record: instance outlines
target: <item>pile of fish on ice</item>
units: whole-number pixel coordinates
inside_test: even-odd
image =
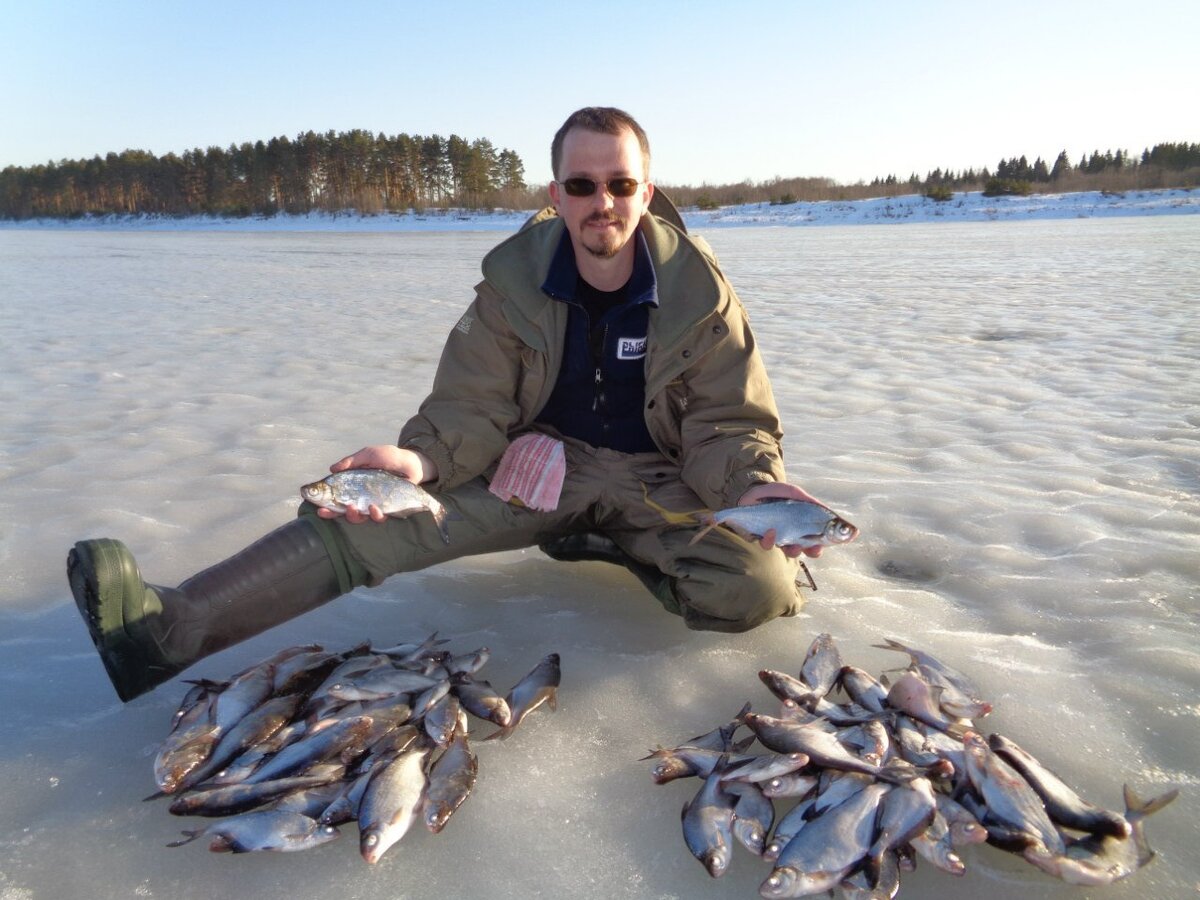
[[[912,871],[918,854],[940,869],[958,876],[966,869],[953,847],[986,841],[1020,855],[1036,867],[1073,885],[1104,885],[1130,875],[1154,857],[1143,832],[1143,820],[1175,799],[1177,789],[1145,802],[1126,785],[1124,815],[1092,805],[1013,741],[996,733],[984,739],[972,723],[992,710],[967,677],[927,654],[889,639],[880,647],[907,653],[911,664],[891,681],[844,663],[831,636],[822,633],[809,648],[798,676],[765,669],[758,676],[783,703],[779,716],[752,713],[749,702],[731,722],[675,748],[653,750],[653,779],[660,785],[685,776],[698,776],[703,783],[681,812],[684,842],[714,878],[728,870],[735,841],[773,865],[759,892],[765,898],[800,897],[840,888],[846,898],[894,898],[902,870]],[[777,820],[776,803],[797,802]],[[756,741],[766,752],[749,752]],[[742,727],[753,734],[738,740]]]
[[[529,713],[544,703],[554,709],[561,671],[558,654],[549,654],[503,697],[477,674],[490,655],[487,649],[452,656],[432,634],[427,640],[374,651],[366,644],[344,652],[328,652],[317,644],[288,648],[223,682],[197,681],[182,702],[153,766],[159,794],[172,796],[171,813],[223,818],[207,827],[183,831],[185,838],[167,845],[176,846],[207,836],[212,851],[303,850],[338,838],[338,825],[357,820],[363,859],[373,864],[420,818],[431,832],[438,833],[474,787],[478,764],[469,742],[467,713],[498,726],[485,739],[507,737]]]

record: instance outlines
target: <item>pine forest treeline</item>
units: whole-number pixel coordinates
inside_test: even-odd
[[[1031,164],[1025,156],[1001,159],[994,171],[987,168],[956,171],[937,168],[922,177],[914,173],[904,180],[893,175],[851,185],[841,185],[829,178],[779,178],[757,183],[748,181],[730,185],[667,187],[677,205],[707,208],[757,202],[784,204],[800,201],[856,200],[877,197],[921,193],[936,200],[948,200],[954,192],[981,191],[989,195],[1096,191],[1121,192],[1139,190],[1200,187],[1200,143],[1163,143],[1144,150],[1139,157],[1120,150],[1084,154],[1073,164],[1064,149],[1051,166],[1039,157]]]
[[[132,214],[240,216],[354,211],[363,214],[434,209],[535,209],[549,202],[544,186],[526,186],[523,161],[514,151],[496,148],[490,140],[377,134],[357,129],[349,132],[303,133],[293,140],[285,137],[161,156],[138,150],[23,168],[10,166],[0,172],[0,219],[71,218],[87,215]],[[1074,164],[1064,149],[1051,165],[1039,157],[1031,163],[1023,156],[1000,160],[995,169],[935,170],[900,180],[894,175],[846,186],[827,178],[783,178],[737,184],[663,187],[678,205],[706,208],[757,202],[784,204],[798,201],[851,200],[922,192],[933,200],[949,200],[955,192],[980,190],[989,195],[1200,187],[1200,143],[1162,143],[1135,156],[1123,150],[1085,153]]]
[[[356,130],[347,132],[305,133],[290,141],[287,137],[161,156],[138,150],[26,168],[6,167],[0,174],[0,217],[20,219],[35,217],[73,217],[88,214],[142,214],[243,216],[354,210],[364,213],[445,207],[476,208],[498,206],[525,197],[524,164],[514,151],[496,148],[486,137],[470,141],[458,136],[393,136]]]

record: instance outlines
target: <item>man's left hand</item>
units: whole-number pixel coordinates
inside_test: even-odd
[[[821,502],[797,486],[783,482],[758,483],[746,490],[738,500],[738,506],[752,505],[769,499],[790,499],[819,503]],[[804,548],[794,545],[780,545],[779,549],[792,558],[798,557],[802,554],[811,558],[819,557],[823,549],[819,546]],[[761,537],[759,542],[763,549],[768,550],[775,546],[775,529],[770,529]]]

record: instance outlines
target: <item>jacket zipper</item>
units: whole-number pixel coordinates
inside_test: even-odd
[[[603,352],[607,342],[608,327],[607,323],[603,329],[600,341],[592,347],[594,367],[594,392],[592,412],[598,411],[602,390],[603,381],[602,366]]]

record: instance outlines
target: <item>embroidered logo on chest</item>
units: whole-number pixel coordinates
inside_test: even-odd
[[[642,358],[646,355],[647,337],[623,337],[618,339],[617,350],[617,358],[621,360],[633,360]]]

